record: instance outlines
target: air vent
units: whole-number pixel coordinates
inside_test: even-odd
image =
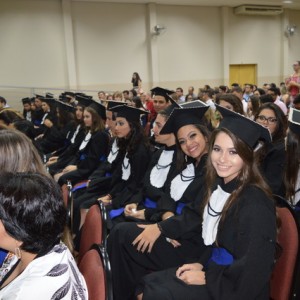
[[[237,15],[260,15],[271,16],[278,15],[283,13],[283,8],[280,6],[263,6],[245,5],[241,5],[243,6],[235,7],[234,9],[234,13]]]

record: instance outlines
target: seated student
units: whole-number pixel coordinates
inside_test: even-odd
[[[31,98],[27,97],[22,99],[23,109],[23,116],[26,120],[31,122],[32,118],[31,102]]]
[[[66,298],[87,299],[88,295],[85,281],[78,269],[75,261],[67,247],[60,241],[66,221],[66,214],[59,186],[47,176],[36,173],[2,173],[0,175],[0,228],[1,234],[0,247],[14,254],[13,259],[7,263],[9,268],[11,263],[15,266],[0,281],[0,299],[59,299]]]
[[[79,148],[79,151],[73,161],[60,173],[54,175],[55,181],[56,179],[61,186],[69,180],[74,184],[89,177],[97,167],[101,163],[106,160],[106,157],[108,153],[109,141],[109,137],[104,128],[105,112],[105,107],[97,102],[93,101],[90,105],[84,109],[84,121],[86,130],[86,134]]]
[[[38,126],[35,126],[35,132],[36,140],[41,139],[48,128],[52,127],[52,126],[57,124],[57,122],[56,107],[54,98],[48,98],[43,97],[43,98],[35,99],[37,100],[35,103],[41,102],[41,108],[43,112],[43,115],[40,122]],[[38,112],[38,110],[35,111]]]
[[[68,137],[73,130],[74,132],[75,124],[73,111],[74,113],[74,107],[66,104],[60,101],[55,100],[56,111],[57,119],[57,123],[50,120],[45,120],[44,124],[48,128],[44,132],[43,137],[37,141],[39,147],[44,154],[48,154],[58,150],[62,148],[68,144]]]
[[[274,261],[276,242],[276,214],[274,202],[271,198],[271,192],[261,176],[256,164],[253,151],[259,139],[269,142],[271,138],[267,129],[248,119],[224,108],[219,108],[223,117],[218,129],[213,132],[210,143],[206,179],[207,189],[203,208],[202,235],[208,250],[197,262],[185,264],[178,267],[146,275],[137,290],[138,299],[181,299],[199,299],[203,300],[218,299],[269,299],[269,282]]]
[[[107,159],[104,163],[100,164],[98,168],[90,175],[87,182],[83,183],[78,186],[73,188],[73,230],[76,235],[83,224],[85,220],[86,213],[86,209],[81,209],[83,205],[83,207],[89,207],[94,204],[100,195],[108,193],[110,189],[112,177],[111,175],[115,170],[117,165],[121,164],[124,157],[124,153],[119,152],[119,150],[116,136],[115,135],[115,123],[116,119],[115,116],[111,110],[114,107],[120,105],[126,105],[122,102],[112,101],[107,101],[106,118],[106,130],[108,130],[112,138],[110,142],[110,152]]]
[[[199,125],[208,107],[195,108],[196,104],[192,107],[180,109],[176,108],[162,129],[160,134],[171,132],[176,133],[176,138],[183,152],[189,156],[188,164],[179,175],[175,177],[170,186],[169,196],[166,207],[165,220],[159,219],[158,223],[147,225],[137,225],[133,223],[121,223],[115,226],[108,237],[108,252],[110,256],[112,270],[113,274],[123,274],[123,276],[113,276],[114,294],[115,299],[131,299],[139,279],[151,271],[156,271],[179,265],[193,259],[198,258],[204,249],[201,233],[201,220],[199,207],[201,203],[204,183],[204,168],[206,157],[208,137],[207,130]],[[163,236],[159,229],[163,227]]]
[[[76,156],[80,146],[85,136],[85,131],[83,119],[83,114],[84,108],[92,103],[92,101],[86,99],[84,97],[78,98],[78,102],[75,107],[75,121],[77,125],[73,131],[70,135],[70,145],[65,148],[58,151],[53,154],[49,159],[46,164],[49,170],[49,172],[53,177],[55,173],[60,173],[74,158]],[[83,100],[80,99],[83,98]]]
[[[7,109],[0,111],[0,124],[2,124],[8,127],[9,128],[13,128],[13,122],[17,121],[18,120],[24,120],[24,119],[21,114],[20,115],[17,111],[10,109]]]
[[[123,105],[113,107],[111,110],[116,113],[116,120],[115,133],[118,139],[117,143],[120,152],[124,154],[123,159],[118,165],[112,176],[112,182],[109,194],[104,195],[97,200],[101,201],[108,206],[109,209],[118,209],[123,207],[131,201],[132,197],[140,186],[146,172],[150,157],[149,145],[148,140],[141,125],[140,120],[141,115],[145,114],[147,112],[131,107]]]
[[[272,103],[264,103],[259,109],[255,117],[255,121],[269,130],[272,136],[272,143],[258,149],[256,155],[258,159],[260,166],[261,171],[264,178],[269,185],[273,193],[283,196],[282,192],[283,180],[284,176],[285,150],[285,140],[287,125],[287,120],[281,109],[276,105]]]
[[[286,153],[287,151],[286,159],[286,163],[284,176],[285,192],[285,197],[295,209],[300,216],[300,213],[300,158],[300,111],[290,107],[289,120],[289,127],[287,135],[286,144]]]
[[[126,205],[123,213],[123,210],[112,211],[110,214],[115,222],[126,221],[128,218],[136,220],[153,220],[154,215],[161,214],[163,219],[168,217],[168,212],[163,209],[164,203],[169,199],[165,199],[167,196],[166,191],[169,187],[170,181],[178,172],[176,167],[177,155],[177,148],[174,133],[169,133],[164,135],[160,135],[160,131],[163,126],[175,107],[180,107],[175,103],[158,113],[152,130],[155,141],[163,146],[153,154],[147,170],[144,177],[143,184],[140,186],[131,200],[132,203]]]
[[[178,147],[177,158],[173,163],[176,168],[170,175],[174,175],[167,181],[163,191],[157,192],[152,184],[156,185],[161,183],[162,174],[156,178],[153,176],[157,167],[151,168],[150,178],[144,177],[148,181],[144,188],[144,198],[146,198],[138,207],[134,204],[129,207],[125,207],[125,216],[134,217],[138,217],[153,222],[157,222],[168,219],[172,216],[181,214],[183,208],[189,203],[193,202],[193,198],[203,184],[204,173],[206,160],[207,146],[209,138],[209,132],[207,128],[201,125],[202,121],[202,117],[209,107],[202,106],[201,102],[196,100],[192,102],[195,106],[181,109],[175,108],[163,127],[160,136],[175,135]],[[139,206],[146,207],[140,211]],[[135,207],[137,210],[132,212]]]
[[[36,128],[38,128],[41,124],[44,114],[44,112],[42,108],[42,99],[46,97],[36,94],[35,95],[33,98],[34,101],[31,104],[31,108],[33,111],[33,113],[31,117],[31,120],[35,127]]]

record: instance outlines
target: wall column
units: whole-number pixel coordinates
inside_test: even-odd
[[[64,31],[66,55],[67,69],[69,88],[71,90],[76,90],[78,87],[77,78],[76,65],[75,54],[74,43],[73,30],[72,21],[71,4],[71,0],[62,0],[62,7],[63,21]]]

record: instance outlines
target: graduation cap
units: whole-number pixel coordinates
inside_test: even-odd
[[[164,113],[165,112],[167,116],[170,116],[172,112],[175,108],[180,108],[180,105],[170,96],[168,96],[171,103],[169,106],[164,109]]]
[[[163,127],[160,132],[160,134],[167,134],[172,133],[176,134],[180,128],[186,125],[201,124],[202,120],[203,117],[207,110],[208,110],[209,106],[199,106],[197,107],[193,107],[175,108],[172,112],[170,116]]]
[[[111,111],[116,112],[117,116],[118,117],[122,117],[129,121],[130,122],[139,122],[140,120],[141,115],[147,114],[149,113],[145,111],[140,109],[131,107],[126,105],[121,105],[111,108]]]
[[[199,100],[195,100],[193,101],[188,102],[181,104],[180,103],[180,107],[185,108],[202,107],[207,107],[207,105],[203,102]]]
[[[294,133],[298,135],[300,135],[300,110],[298,110],[294,108],[290,108],[289,117],[288,116],[289,124],[289,129]]]
[[[62,95],[69,98],[72,97],[72,98],[76,96],[75,93],[67,91],[67,92],[62,93]]]
[[[123,105],[127,105],[127,103],[125,102],[118,101],[108,100],[107,103],[107,110],[111,110],[113,108],[117,106]]]
[[[170,94],[171,95],[176,92],[171,90],[170,90],[159,87],[154,87],[156,88],[151,89],[151,93],[152,97],[155,96],[161,96],[165,98],[167,102],[171,100],[175,101],[171,98]]]
[[[60,101],[57,100],[56,102],[60,110],[61,109],[65,111],[72,112],[76,111],[75,110],[74,106],[68,104],[64,102]]]
[[[46,97],[43,96],[38,94],[34,94],[35,96],[35,98],[42,100]]]
[[[27,97],[26,98],[22,98],[21,100],[24,106],[25,103],[26,104],[31,104],[31,98]]]
[[[252,148],[255,148],[259,140],[263,140],[266,142],[271,142],[272,140],[271,134],[269,130],[265,127],[249,119],[244,116],[232,111],[220,106],[221,105],[216,105],[217,109],[221,114],[223,118],[220,123],[219,128],[226,128]]]
[[[77,106],[78,105],[85,107],[86,107],[93,103],[93,100],[91,100],[91,97],[89,97],[81,95],[76,95],[76,99],[78,102]]]
[[[45,98],[54,98],[54,94],[48,92],[48,93],[45,94]]]
[[[56,104],[57,101],[53,98],[45,98],[41,99],[42,102],[46,102],[48,105],[52,105]]]
[[[103,120],[106,120],[106,110],[105,106],[95,101],[90,99],[91,103],[87,106],[95,110],[98,114]]]

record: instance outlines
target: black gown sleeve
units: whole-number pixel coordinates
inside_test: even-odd
[[[279,194],[282,187],[283,182],[284,166],[286,153],[285,151],[285,147],[284,143],[279,143],[275,145],[271,145],[267,152],[267,153],[262,165],[262,174],[269,185],[274,195],[275,194]]]
[[[141,188],[145,173],[146,172],[150,157],[150,153],[148,148],[144,145],[140,144],[138,148],[129,160],[131,167],[131,174],[127,180],[121,180],[119,184],[116,184],[113,188],[110,193],[113,199],[112,202],[113,208],[123,207],[127,204],[134,203],[132,196]],[[118,167],[118,171],[121,177],[122,175],[122,161],[120,166]]]

